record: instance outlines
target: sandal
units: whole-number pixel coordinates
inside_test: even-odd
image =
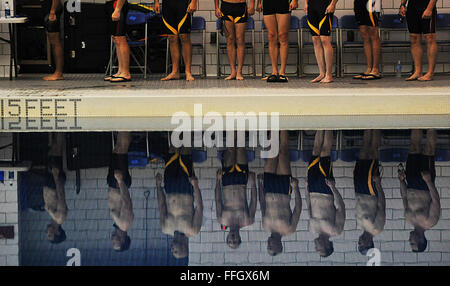
[[[278,82],[284,83],[288,82],[288,79],[286,75],[279,75],[277,81]]]
[[[277,82],[278,80],[278,76],[273,74],[271,75],[267,78],[267,82]]]
[[[381,75],[369,74],[368,74],[364,76],[360,79],[365,80],[377,80],[382,78]]]
[[[363,77],[367,76],[370,74],[361,73],[352,77],[354,78],[352,79],[363,79]]]
[[[132,81],[131,77],[130,79],[128,79],[124,77],[115,77],[109,81],[112,83],[119,83],[128,82]],[[119,79],[117,80],[112,80],[114,79]]]

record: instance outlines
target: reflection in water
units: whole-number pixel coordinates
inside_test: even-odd
[[[301,199],[298,186],[298,180],[292,177],[289,156],[288,135],[287,131],[280,131],[279,153],[277,157],[271,158],[267,158],[264,167],[264,174],[258,176],[259,184],[260,207],[261,209],[264,230],[271,233],[267,241],[267,250],[270,255],[274,256],[282,252],[282,246],[281,237],[294,233],[298,223],[301,211]],[[293,190],[295,194],[295,207],[293,213],[290,207],[291,193]]]
[[[383,264],[450,262],[445,259],[449,252],[447,216],[440,220],[441,210],[449,207],[440,203],[440,196],[447,196],[448,187],[443,180],[437,187],[435,160],[439,161],[439,168],[448,167],[450,142],[447,130],[405,130],[321,131],[280,131],[278,156],[271,158],[253,157],[261,151],[238,146],[201,149],[171,146],[168,134],[161,132],[140,133],[124,132],[106,135],[107,139],[99,142],[114,142],[113,146],[90,143],[78,148],[77,152],[89,161],[78,165],[82,170],[76,171],[71,161],[73,153],[68,133],[30,134],[18,146],[19,160],[32,160],[33,169],[22,175],[19,181],[21,212],[19,226],[22,234],[20,241],[22,265],[64,265],[67,259],[65,251],[73,247],[82,249],[82,265],[155,265],[206,264],[210,265],[237,264],[330,264],[366,264],[368,251],[375,247],[380,249]],[[439,253],[439,260],[427,260],[415,252]],[[106,133],[79,133],[80,140],[89,135],[89,141]],[[106,149],[109,157],[95,155],[90,151]],[[77,178],[81,178],[81,193],[76,193]],[[411,225],[414,229],[407,237]],[[425,237],[426,229],[430,242]]]
[[[163,233],[174,237],[171,247],[172,254],[177,258],[183,258],[188,256],[188,238],[199,233],[202,225],[203,213],[203,204],[197,178],[195,176],[193,168],[192,151],[190,148],[183,148],[179,149],[171,146],[167,154],[162,154],[165,162],[164,177],[163,181],[161,174],[156,174],[156,180],[157,194],[161,228]],[[164,181],[164,188],[160,185]]]
[[[331,150],[333,143],[333,135],[332,131],[317,131],[315,135],[314,145],[311,157],[309,161],[307,176],[306,201],[310,212],[310,231],[319,235],[314,241],[316,250],[321,257],[328,257],[334,252],[333,244],[328,238],[337,236],[342,233],[345,221],[345,205],[341,195],[336,188],[332,170],[331,159]]]

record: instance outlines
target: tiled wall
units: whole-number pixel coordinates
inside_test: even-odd
[[[19,219],[18,208],[18,198],[16,189],[17,187],[17,172],[14,172],[14,179],[9,179],[9,173],[5,173],[5,180],[0,183],[0,226],[14,226],[14,239],[0,239],[0,266],[4,265],[13,266],[19,264],[19,236],[18,223]],[[4,133],[0,133],[0,146],[4,146],[11,143],[11,134]],[[0,159],[11,159],[11,148],[0,150]]]
[[[189,265],[366,265],[368,258],[360,254],[357,249],[358,239],[362,232],[357,229],[355,217],[355,199],[353,183],[353,173],[354,163],[347,163],[339,160],[334,163],[333,172],[336,179],[336,186],[343,197],[346,207],[346,218],[344,230],[341,235],[332,239],[335,251],[329,258],[322,258],[315,252],[313,239],[317,236],[309,232],[309,219],[305,196],[306,163],[299,161],[291,164],[293,176],[298,177],[303,209],[295,233],[282,238],[284,252],[274,257],[270,256],[267,252],[267,239],[270,234],[265,232],[262,227],[261,213],[258,205],[255,224],[241,230],[242,245],[234,251],[226,245],[225,240],[227,232],[221,230],[216,218],[214,198],[215,172],[219,165],[215,152],[211,150],[208,154],[208,161],[198,165],[203,186],[202,193],[204,204],[204,218],[201,234],[190,239],[190,254]],[[386,219],[385,230],[374,239],[375,245],[381,252],[381,265],[450,265],[450,166],[448,162],[444,164],[438,162],[436,169],[437,174],[436,185],[441,197],[442,216],[439,222],[432,230],[425,231],[428,239],[428,249],[423,253],[412,253],[408,242],[409,232],[413,229],[404,219],[404,211],[402,202],[399,192],[399,184],[397,176],[397,163],[383,163],[382,186],[386,196]],[[264,161],[258,158],[249,164],[250,170],[259,173],[263,172]],[[294,196],[291,200],[291,207],[294,208]]]
[[[393,64],[400,60],[404,63],[406,72],[410,67],[411,57],[408,49],[404,50],[388,50],[383,50],[383,60],[385,64],[385,72],[393,72]],[[214,11],[214,0],[199,0],[199,8],[195,15],[204,17],[207,22],[207,43],[210,39],[209,33],[215,33],[215,23],[216,19]],[[345,55],[344,59],[347,64],[345,66],[345,71],[349,73],[360,72],[363,68],[365,61],[362,51],[357,52],[357,57],[354,53]],[[216,75],[217,68],[216,61],[216,49],[215,44],[208,44],[206,61],[207,65],[207,73],[210,77]],[[0,77],[9,75],[9,46],[5,44],[0,44]],[[436,71],[450,71],[450,58],[448,49],[442,48],[439,56]],[[353,0],[339,0],[337,6],[336,16],[339,17],[343,15],[353,13]],[[306,66],[305,71],[308,73],[316,73],[316,62],[312,51],[305,51],[303,56]],[[382,4],[384,9],[385,14],[398,12],[400,0],[383,0]],[[259,31],[255,40],[259,43],[256,50],[257,52],[256,62],[257,64],[257,73],[261,75],[261,58],[260,35]],[[438,12],[450,12],[450,0],[437,0]],[[292,13],[300,18],[304,15],[303,8],[304,0],[299,0],[299,9]],[[256,21],[256,32],[261,30],[262,15],[257,13],[253,16]],[[8,37],[7,26],[3,24],[0,27],[0,36]],[[104,3],[104,0],[81,0],[84,2]],[[406,34],[392,36],[398,39],[408,39]],[[438,37],[448,39],[448,32],[438,34]],[[193,63],[200,63],[201,56],[194,56]],[[289,58],[289,63],[295,63],[295,55],[291,54]],[[199,73],[199,67],[193,67],[193,72]],[[226,56],[223,54],[222,63],[227,63]],[[141,2],[152,3],[153,0],[142,1],[138,0],[134,2]],[[287,71],[293,71],[292,65]],[[245,67],[245,72],[248,72],[249,67]],[[266,63],[270,63],[267,58]]]

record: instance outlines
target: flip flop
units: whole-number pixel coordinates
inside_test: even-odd
[[[372,74],[368,74],[366,75],[360,79],[364,80],[377,80],[383,78],[379,75]]]
[[[354,78],[352,79],[361,79],[369,74],[361,73],[352,77]]]
[[[273,74],[271,75],[267,78],[267,82],[271,82],[271,83],[279,81],[278,80],[278,76]]]
[[[114,78],[116,77],[113,75],[110,76],[108,76],[104,77],[104,81],[109,81]]]
[[[110,80],[111,83],[118,83],[129,82],[133,80],[131,79],[132,78],[128,79],[124,77],[114,77],[114,79],[120,79],[118,80]]]
[[[288,82],[288,79],[286,75],[279,75],[277,81],[278,82],[284,83]]]

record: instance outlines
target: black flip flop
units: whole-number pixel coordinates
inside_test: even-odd
[[[109,81],[114,78],[116,77],[112,75],[110,76],[108,76],[104,77],[104,81]]]
[[[362,73],[359,74],[354,76],[353,75],[353,79],[363,79],[363,77],[368,76],[368,74]]]
[[[119,80],[110,80],[111,83],[119,83],[128,82],[132,81],[131,77],[130,79],[128,79],[124,77],[113,77],[116,79],[121,79]]]
[[[365,80],[377,80],[382,78],[381,76],[373,74],[368,74],[362,78],[360,79]]]
[[[286,75],[279,75],[277,81],[277,82],[284,83],[288,82],[288,79]]]
[[[272,82],[270,83],[277,82],[278,82],[278,76],[273,74],[271,75],[267,78],[267,82]]]

